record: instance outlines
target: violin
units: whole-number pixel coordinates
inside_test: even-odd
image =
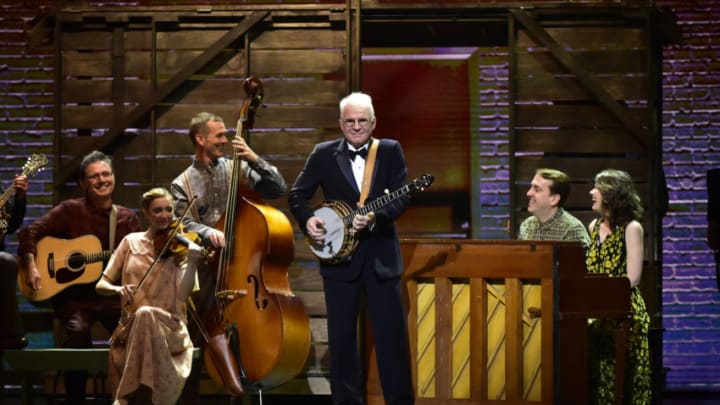
[[[156,232],[153,238],[153,245],[156,257],[168,258],[171,255],[178,255],[183,257],[187,254],[191,243],[201,244],[202,240],[198,233],[187,231],[179,219],[175,219],[168,228]],[[201,252],[205,258],[210,259],[214,256],[214,251],[203,248]]]
[[[147,271],[138,283],[134,295],[140,290],[147,278],[154,269],[156,264],[160,258],[166,257],[173,253],[178,254],[182,258],[188,254],[190,242],[200,243],[201,239],[197,233],[189,232],[185,232],[182,222],[196,201],[196,197],[193,197],[190,201],[186,210],[181,217],[174,220],[168,228],[157,233],[153,239],[153,246],[155,254],[155,258]],[[204,248],[200,251],[206,258],[211,259],[214,255],[214,251],[208,251]]]

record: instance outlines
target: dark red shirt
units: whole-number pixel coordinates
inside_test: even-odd
[[[18,254],[20,258],[24,258],[27,253],[37,254],[37,244],[43,237],[50,236],[63,239],[71,239],[90,234],[97,236],[101,242],[103,251],[110,249],[109,242],[109,228],[110,210],[101,210],[91,204],[84,198],[67,199],[54,207],[46,214],[29,225],[18,233]],[[113,249],[118,245],[125,235],[141,230],[140,220],[134,210],[117,205],[117,223]],[[94,291],[94,284],[73,285],[58,295],[71,295],[77,299],[93,299],[97,297]]]

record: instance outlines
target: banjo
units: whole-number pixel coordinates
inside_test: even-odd
[[[322,203],[320,207],[314,211],[314,215],[322,219],[326,233],[322,243],[317,243],[309,238],[305,239],[311,251],[320,261],[332,264],[340,262],[350,255],[355,249],[359,243],[354,232],[351,232],[354,215],[365,215],[386,205],[413,190],[423,190],[431,185],[434,179],[431,174],[425,174],[410,183],[380,197],[353,211],[344,201],[333,200]]]

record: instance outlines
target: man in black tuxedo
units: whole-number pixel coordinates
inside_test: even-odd
[[[403,267],[395,221],[407,207],[410,201],[408,194],[366,215],[355,215],[352,222],[352,230],[359,240],[358,248],[338,263],[320,262],[320,269],[323,279],[327,316],[330,359],[330,376],[333,404],[364,404],[364,390],[358,342],[357,320],[361,303],[365,301],[376,348],[377,365],[386,404],[414,404],[405,311],[402,302],[401,279]],[[306,235],[315,243],[322,244],[326,233],[324,220],[314,214],[310,201],[316,190],[321,187],[326,199],[343,201],[355,210],[360,200],[366,156],[371,141],[378,143],[377,152],[366,201],[371,201],[390,191],[394,191],[407,184],[407,170],[401,145],[396,140],[371,138],[376,122],[371,96],[356,91],[340,101],[340,126],[345,138],[319,143],[310,154],[289,195],[290,210]]]

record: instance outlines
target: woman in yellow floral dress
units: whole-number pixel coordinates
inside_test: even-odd
[[[586,261],[588,271],[592,273],[603,273],[615,277],[628,277],[631,288],[631,314],[625,374],[623,403],[635,405],[649,404],[651,399],[649,349],[648,342],[649,316],[639,288],[643,265],[643,229],[641,223],[643,209],[631,178],[628,173],[619,170],[607,169],[597,174],[595,178],[595,186],[590,192],[592,199],[592,210],[600,216],[589,224],[591,243]],[[617,325],[616,321],[595,319],[590,322],[590,397],[592,403],[605,405],[614,403],[615,379],[615,360],[614,335]]]

